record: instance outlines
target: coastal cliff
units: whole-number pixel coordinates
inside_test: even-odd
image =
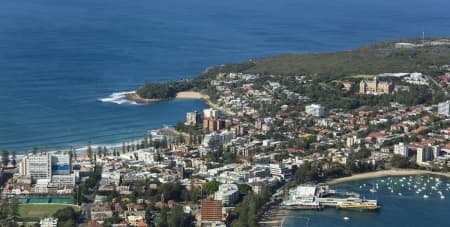
[[[162,99],[150,99],[141,97],[138,93],[129,93],[131,94],[127,94],[126,97],[128,100],[133,101],[140,104],[145,104],[156,103],[164,100]]]

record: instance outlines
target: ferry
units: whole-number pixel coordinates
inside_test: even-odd
[[[341,202],[337,204],[336,208],[339,209],[360,210],[358,211],[375,211],[379,209],[380,209],[380,207],[377,203],[376,201],[362,201],[360,202]]]

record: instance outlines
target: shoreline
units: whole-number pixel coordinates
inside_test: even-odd
[[[205,94],[201,92],[195,91],[181,91],[183,92],[178,92],[174,98],[172,99],[200,99],[204,101],[206,105],[212,108],[216,109],[220,111],[226,115],[233,116],[237,114],[227,108],[225,108],[220,106],[215,103],[211,102],[208,95]],[[139,104],[150,104],[157,103],[162,101],[166,101],[171,99],[173,98],[165,99],[149,99],[143,98],[140,96],[135,92],[132,93],[128,94],[127,93],[126,98],[127,100],[135,102]]]
[[[143,98],[135,92],[134,92],[126,95],[126,99],[130,101],[133,101],[140,104],[147,104],[156,103],[161,101],[164,99],[149,99]]]
[[[363,173],[359,174],[355,174],[351,176],[333,179],[325,182],[326,184],[333,185],[347,182],[354,181],[369,179],[378,178],[388,176],[400,176],[423,175],[433,175],[445,177],[450,178],[450,173],[436,172],[429,171],[427,170],[405,169],[393,169],[389,170],[385,170],[372,172]]]

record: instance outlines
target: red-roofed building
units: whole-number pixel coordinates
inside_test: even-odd
[[[148,223],[147,225],[145,222],[141,221],[135,225],[137,226],[135,227],[148,227]]]
[[[222,201],[208,200],[201,203],[201,218],[202,222],[207,221],[222,221]]]

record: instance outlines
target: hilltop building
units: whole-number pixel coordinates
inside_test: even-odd
[[[393,92],[394,88],[393,84],[389,82],[381,81],[378,80],[378,76],[377,78],[376,75],[372,81],[366,80],[361,81],[360,84],[360,94],[368,94],[377,95],[386,94],[390,94]]]

